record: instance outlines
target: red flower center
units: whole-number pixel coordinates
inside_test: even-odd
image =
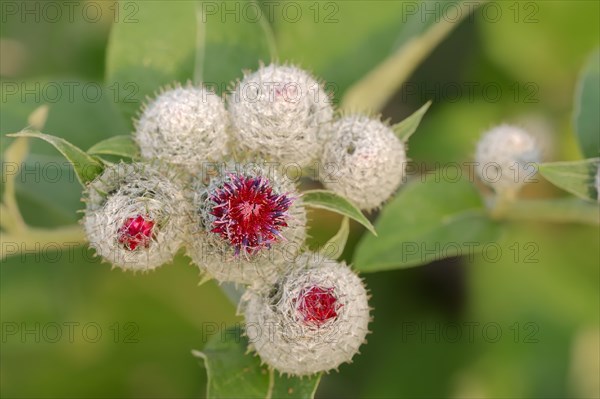
[[[268,179],[261,177],[247,177],[239,175],[231,174],[226,182],[212,193],[210,200],[214,204],[210,213],[215,217],[212,226],[211,232],[218,234],[235,248],[236,256],[243,250],[246,254],[252,254],[263,248],[268,247],[281,237],[280,230],[287,226],[288,210],[294,200],[286,195],[274,193]]]
[[[301,291],[300,295],[297,299],[297,309],[303,317],[305,323],[311,325],[320,326],[329,320],[336,317],[340,306],[335,295],[333,294],[334,288],[325,288],[318,286],[312,286]]]
[[[123,245],[128,250],[133,251],[140,246],[147,248],[152,240],[153,236],[152,231],[156,223],[147,217],[144,217],[138,214],[137,216],[128,218],[120,228],[118,232],[118,242]]]

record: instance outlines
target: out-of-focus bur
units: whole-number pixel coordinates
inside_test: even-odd
[[[515,194],[535,172],[535,163],[540,162],[541,152],[534,138],[524,130],[515,126],[504,124],[493,128],[485,133],[478,143],[475,156],[476,166],[476,171],[480,179],[487,185],[493,188],[496,192],[506,194]]]
[[[597,171],[595,177],[595,187],[596,191],[597,201],[600,202],[600,161],[597,165]]]

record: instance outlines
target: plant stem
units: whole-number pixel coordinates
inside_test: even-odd
[[[505,219],[508,212],[508,208],[517,201],[517,193],[512,190],[505,190],[500,192],[488,203],[490,211],[491,218],[496,219]]]
[[[491,207],[490,209],[491,217],[495,219],[510,220],[522,220],[543,221],[561,223],[577,223],[593,225],[600,225],[600,207],[596,204],[573,198],[550,199],[540,200],[520,200],[508,201],[502,197],[495,201],[490,202]]]
[[[348,89],[342,101],[341,108],[345,110],[355,111],[379,111],[410,76],[416,68],[451,31],[465,18],[469,16],[472,7],[459,3],[461,11],[461,17],[456,20],[451,20],[444,18],[424,32],[409,39],[393,54],[384,60],[359,81]],[[477,5],[480,5],[488,0],[484,0]]]
[[[72,248],[80,245],[85,242],[85,236],[80,225],[77,224],[50,229],[34,228],[29,227],[23,232],[4,233],[0,238],[0,258],[3,259],[11,255],[15,255],[34,251],[38,252],[45,249],[53,249],[62,250]]]
[[[20,169],[28,153],[29,147],[27,138],[18,138],[8,147],[4,154],[6,164],[15,168],[10,175],[7,170],[3,170],[4,192],[2,199],[2,206],[1,210],[2,216],[2,228],[8,231],[12,231],[22,233],[26,231],[27,227],[20,213],[16,199],[15,180],[16,176],[20,173]]]

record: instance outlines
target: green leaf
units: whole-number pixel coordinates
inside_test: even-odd
[[[55,227],[55,226],[75,223],[79,217],[78,211],[84,208],[84,204],[81,200],[81,188],[78,182],[77,174],[68,161],[59,153],[54,150],[57,154],[52,156],[33,154],[28,156],[17,179],[16,192],[20,210],[25,220],[31,224],[40,227]]]
[[[303,192],[302,199],[305,205],[310,207],[329,210],[351,218],[360,223],[376,236],[377,236],[375,229],[371,223],[357,207],[345,198],[331,191],[325,190],[311,190]]]
[[[240,397],[259,398],[313,398],[320,379],[320,374],[309,378],[302,379],[294,377],[289,378],[275,375],[275,371],[269,370],[267,366],[261,366],[259,357],[247,353],[248,339],[243,336],[240,328],[230,328],[212,337],[202,351],[192,351],[193,355],[203,360],[207,373],[208,379],[206,397],[210,399],[215,398],[236,398]]]
[[[400,140],[406,142],[410,137],[416,130],[420,123],[424,115],[429,108],[432,102],[429,101],[411,115],[402,121],[392,126],[394,132]]]
[[[555,185],[583,199],[596,201],[598,197],[598,193],[595,187],[595,177],[600,165],[600,158],[593,158],[580,161],[544,163],[539,165],[539,172],[549,181]]]
[[[295,377],[277,376],[275,375],[271,378],[274,378],[272,389],[268,397],[280,399],[287,398],[301,398],[310,399],[314,398],[315,393],[319,385],[322,374],[320,373],[315,376],[301,378]]]
[[[10,137],[29,137],[41,139],[53,145],[73,166],[79,181],[83,186],[92,180],[102,172],[103,166],[97,159],[89,155],[77,147],[62,138],[33,131],[23,131],[18,133],[7,135]]]
[[[256,68],[259,60],[267,61],[276,56],[274,41],[267,21],[262,17],[255,21],[249,18],[226,14],[229,6],[225,3],[184,1],[171,2],[167,8],[160,2],[137,1],[128,3],[137,6],[136,23],[127,23],[120,21],[114,25],[110,38],[107,55],[107,80],[119,95],[121,109],[128,118],[133,117],[141,104],[140,100],[157,92],[161,87],[172,83],[192,80],[196,83],[202,82],[219,93],[223,92],[234,79],[241,77],[243,69]],[[255,6],[240,3],[230,6],[251,9],[258,6],[257,2],[251,1]]]
[[[71,79],[58,80],[49,78],[37,79],[20,82],[3,82],[2,85],[18,91],[8,93],[0,108],[0,147],[7,148],[15,139],[6,136],[6,133],[21,131],[25,126],[29,126],[28,130],[48,132],[60,132],[61,138],[82,149],[87,149],[95,143],[113,135],[125,134],[130,131],[115,104],[114,90],[101,84]],[[61,154],[42,140],[30,140],[30,153],[16,186],[18,200],[23,218],[32,225],[48,227],[75,222],[78,218],[77,211],[82,208],[81,190],[78,184],[72,184],[78,180],[75,172]],[[47,108],[48,113],[44,128],[40,128]],[[26,96],[25,88],[35,90]]]
[[[419,179],[409,182],[399,193],[382,211],[376,224],[379,236],[376,240],[370,236],[364,236],[357,248],[354,258],[354,268],[363,272],[371,272],[409,267],[421,265],[451,256],[464,255],[472,256],[483,249],[498,237],[500,230],[498,225],[490,220],[486,215],[479,195],[471,183],[466,180],[436,182],[434,177],[428,176],[425,181]]]
[[[87,153],[93,155],[110,155],[134,159],[139,158],[139,148],[131,135],[121,135],[112,137],[97,143],[88,149]]]
[[[259,358],[246,353],[247,349],[247,338],[242,336],[242,329],[230,328],[212,337],[207,343],[202,352],[194,351],[194,355],[204,360],[208,378],[206,398],[241,397],[239,396],[265,398],[269,385],[269,373],[266,366],[261,367]]]
[[[122,134],[128,134],[130,130],[116,106],[117,87],[108,87],[99,83],[68,79],[61,80],[45,78],[15,82],[1,82],[7,89],[0,108],[0,131],[2,135],[0,145],[5,149],[9,141],[4,133],[22,131],[27,125],[29,130],[49,132],[60,132],[60,137],[80,148],[88,148],[94,144],[111,136]],[[31,153],[51,155],[54,151],[41,141],[31,141]],[[47,119],[43,128],[37,126],[44,118],[47,107]],[[30,120],[31,113],[36,110],[43,112]]]
[[[273,35],[267,19],[263,14],[255,21],[250,17],[235,18],[231,15],[224,14],[229,6],[225,3],[209,2],[199,2],[198,10],[199,38],[194,81],[198,82],[202,81],[220,93],[225,91],[231,82],[238,78],[242,77],[242,71],[246,69],[257,69],[259,61],[268,62],[272,59],[277,57]],[[237,4],[242,9],[248,13],[261,8],[256,0],[248,0]]]
[[[184,1],[170,2],[168,6],[158,1],[127,1],[127,8],[137,12],[130,14],[131,18],[120,18],[112,27],[107,50],[106,79],[108,86],[113,88],[119,100],[118,104],[123,114],[130,120],[141,106],[141,100],[154,94],[162,86],[176,82],[184,82],[193,78],[197,36],[196,1]]]
[[[577,89],[575,94],[574,105],[575,110],[574,115],[574,128],[578,138],[581,150],[585,157],[596,157],[600,155],[600,114],[598,111],[600,108],[600,50],[597,49],[589,58],[579,80]]]
[[[342,220],[340,228],[338,232],[330,239],[325,244],[320,250],[320,251],[326,258],[331,259],[338,259],[342,254],[345,248],[348,239],[349,233],[349,219],[345,216]]]

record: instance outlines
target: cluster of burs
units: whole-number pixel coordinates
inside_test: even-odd
[[[394,193],[402,181],[406,162],[405,147],[385,122],[363,115],[342,115],[334,110],[322,84],[305,71],[293,66],[272,64],[245,75],[224,98],[201,85],[178,86],[163,90],[143,108],[135,125],[135,139],[140,148],[142,161],[114,164],[88,185],[84,196],[87,204],[83,224],[90,244],[100,256],[117,267],[135,271],[147,271],[169,262],[181,248],[203,274],[219,281],[243,285],[246,289],[240,305],[251,347],[267,365],[290,375],[306,375],[338,368],[341,363],[350,362],[367,336],[370,317],[367,292],[361,280],[347,265],[306,248],[307,216],[299,186],[301,170],[315,171],[315,165],[333,165],[336,173],[321,181],[325,188],[345,197],[363,210],[377,209]]]
[[[347,265],[306,249],[307,217],[298,183],[301,172],[317,165],[331,165],[336,173],[320,179],[324,186],[367,211],[380,207],[398,188],[404,179],[406,164],[406,149],[388,124],[370,116],[336,113],[322,84],[305,71],[293,66],[271,64],[245,76],[227,95],[226,100],[201,85],[178,86],[164,90],[144,107],[135,126],[135,138],[140,148],[142,161],[112,164],[86,188],[85,199],[87,204],[83,224],[90,244],[102,258],[121,268],[136,271],[147,271],[169,262],[182,247],[204,275],[220,281],[244,285],[246,289],[240,303],[251,348],[270,366],[289,375],[307,375],[333,369],[352,359],[365,339],[370,318],[367,292],[361,280]],[[517,128],[504,125],[493,129],[481,139],[477,151],[477,170],[481,178],[498,192],[515,190],[521,185],[510,172],[515,163],[521,165],[539,160],[539,152],[533,138]],[[496,173],[488,179],[490,164]]]

